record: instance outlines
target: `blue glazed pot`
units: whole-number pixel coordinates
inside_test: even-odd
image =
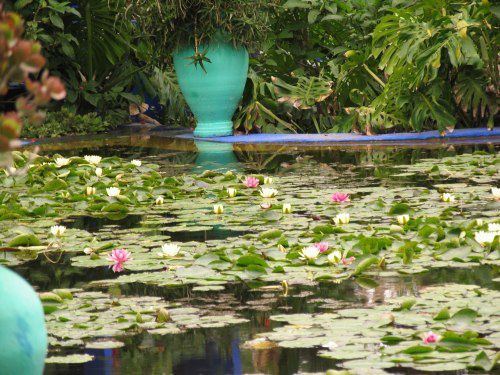
[[[242,96],[246,81],[248,70],[249,59],[247,50],[243,47],[235,48],[232,43],[225,41],[220,38],[214,38],[208,46],[199,45],[198,52],[207,51],[206,56],[211,62],[204,62],[205,72],[199,64],[195,67],[190,58],[195,54],[194,48],[190,47],[178,48],[174,54],[174,65],[181,90],[190,108],[197,120],[197,125],[193,135],[200,137],[207,137],[232,135],[233,129],[232,116]]]
[[[31,286],[22,277],[0,265],[0,374],[25,375],[37,375],[42,374],[47,350],[47,334],[45,325],[43,308],[38,296]]]

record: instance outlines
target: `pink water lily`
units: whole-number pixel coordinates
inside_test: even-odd
[[[247,176],[244,181],[243,183],[246,187],[251,188],[255,188],[259,186],[259,180],[256,178],[251,176]]]
[[[427,344],[436,343],[438,340],[439,342],[439,335],[436,334],[431,331],[430,331],[426,333],[425,333],[422,338],[424,343]]]
[[[131,259],[131,253],[124,249],[114,249],[108,257],[108,260],[114,262],[114,264],[109,268],[112,268],[113,272],[122,272],[124,268],[123,265],[126,262]]]
[[[331,197],[331,201],[335,203],[344,203],[349,201],[349,195],[345,193],[339,192],[334,192]]]
[[[344,258],[343,256],[341,260],[343,264],[343,265],[347,266],[351,264],[355,261],[355,257],[353,256],[352,256],[348,258],[347,259],[344,255]]]
[[[315,243],[314,246],[322,253],[326,252],[328,250],[329,246],[328,242],[318,242],[320,243]]]

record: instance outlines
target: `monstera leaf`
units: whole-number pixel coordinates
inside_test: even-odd
[[[322,102],[333,93],[332,82],[321,77],[310,77],[300,76],[295,86],[291,85],[276,77],[272,77],[275,93],[279,97],[278,102],[287,102],[291,104],[296,108],[301,109],[309,109],[316,103]]]

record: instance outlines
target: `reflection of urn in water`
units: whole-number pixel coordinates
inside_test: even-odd
[[[259,372],[264,373],[279,374],[280,347],[273,347],[272,348],[266,349],[254,350],[252,353],[252,363],[255,370]]]

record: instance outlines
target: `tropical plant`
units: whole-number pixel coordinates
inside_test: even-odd
[[[130,93],[134,75],[146,68],[147,54],[142,43],[133,44],[132,37],[142,33],[134,27],[132,15],[126,12],[126,2],[122,0],[77,0],[72,2],[53,0],[27,0],[16,2],[14,6],[28,18],[28,37],[38,41],[51,52],[48,56],[49,68],[64,80],[68,88],[67,108],[71,108],[79,113],[111,111],[120,113],[122,119],[127,114],[129,103],[141,103],[141,97]]]
[[[412,129],[418,130],[435,127],[442,131],[448,128],[453,128],[459,121],[467,126],[479,125],[485,122],[491,127],[498,110],[497,104],[500,86],[498,63],[498,22],[487,1],[437,1],[423,0],[410,5],[397,8],[381,19],[373,34],[373,56],[379,59],[379,67],[385,71],[388,81],[381,96],[373,103],[377,111],[390,109],[402,121],[409,117]]]

